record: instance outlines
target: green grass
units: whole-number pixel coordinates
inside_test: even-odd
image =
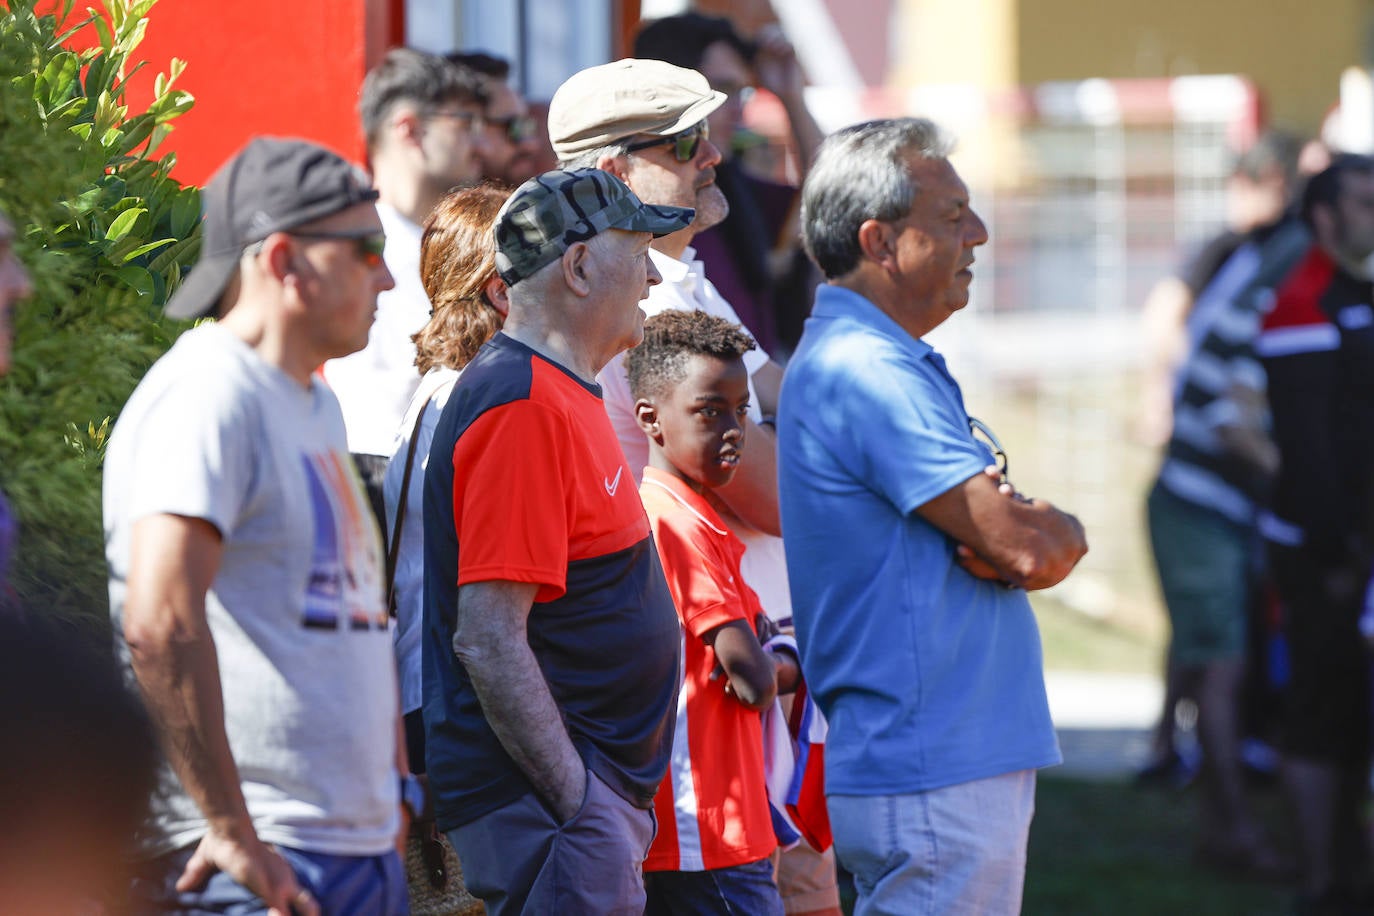
[[[1095,914],[1154,916],[1169,914],[1200,916],[1284,916],[1291,911],[1293,889],[1228,881],[1193,865],[1195,794],[1139,789],[1120,782],[1087,782],[1041,775],[1031,836],[1023,912],[1028,916],[1073,916]],[[1270,792],[1256,799],[1259,810],[1272,823],[1279,822],[1278,801]]]
[[[1123,627],[1111,620],[1098,619],[1072,609],[1051,597],[1033,592],[1031,598],[1039,625],[1047,669],[1062,671],[1087,671],[1128,674],[1159,674],[1162,669],[1162,651],[1159,638]]]

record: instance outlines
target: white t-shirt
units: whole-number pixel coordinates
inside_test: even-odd
[[[690,311],[698,309],[736,324],[742,324],[736,312],[705,276],[704,266],[689,246],[681,261],[651,248],[648,255],[663,279],[640,305],[648,318],[671,309]],[[741,561],[741,571],[746,581],[756,592],[765,611],[776,620],[791,618],[791,604],[782,539],[750,528],[731,526],[747,547]],[[624,364],[624,354],[619,354],[605,367],[598,377],[608,414],[638,486],[648,459],[648,441],[634,416],[632,397]],[[771,359],[760,347],[746,353],[743,359],[750,378],[750,416],[756,423],[762,416],[751,377]],[[746,441],[744,460],[748,460],[748,446]]]
[[[424,376],[397,431],[393,453],[385,473],[383,485],[388,539],[395,529],[396,512],[402,497],[401,490],[412,433],[415,433],[416,443],[403,520],[394,583],[396,602],[396,624],[394,634],[394,648],[399,674],[402,712],[408,714],[422,705],[421,659],[424,568],[423,484],[430,450],[437,424],[460,373],[445,367],[436,367]],[[425,411],[418,430],[415,424],[422,407]]]
[[[415,365],[416,349],[411,337],[428,323],[432,308],[421,281],[419,264],[422,229],[391,207],[380,202],[376,205],[387,239],[383,258],[396,283],[393,289],[380,293],[367,345],[362,350],[324,363],[324,377],[338,398],[344,418],[350,452],[390,457],[396,429],[421,377]]]
[[[170,514],[209,520],[224,538],[220,567],[205,601],[220,670],[226,731],[250,815],[263,841],[332,855],[378,855],[391,848],[399,823],[396,753],[397,689],[382,591],[383,563],[378,532],[347,451],[338,402],[318,378],[307,390],[218,324],[189,330],[149,371],[127,403],[110,439],[104,470],[104,519],[112,617],[117,642],[127,665],[128,653],[121,637],[132,524],[149,515]],[[206,821],[165,764],[149,822],[139,842],[142,854],[157,856],[195,841],[206,831]]]

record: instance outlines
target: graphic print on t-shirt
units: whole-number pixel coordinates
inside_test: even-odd
[[[375,530],[370,514],[365,514],[358,500],[358,487],[350,478],[352,470],[348,459],[333,451],[300,455],[310,495],[314,524],[314,541],[310,573],[307,582],[302,623],[306,628],[338,629],[344,619],[353,630],[387,629],[387,616],[383,605],[379,558],[376,548]]]

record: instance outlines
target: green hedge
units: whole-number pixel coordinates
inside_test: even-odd
[[[156,81],[155,98],[146,111],[129,111],[124,81],[145,65],[134,57],[156,0],[104,0],[103,10],[72,15],[72,0],[44,5],[52,13],[37,16],[33,0],[0,0],[0,205],[19,231],[18,251],[34,278],[35,295],[17,308],[14,366],[0,384],[0,487],[9,497],[20,525],[19,550],[10,580],[24,605],[40,610],[105,618],[107,605],[100,504],[100,470],[107,431],[140,377],[184,327],[161,316],[161,308],[199,249],[199,192],[170,178],[175,156],[156,153],[174,118],[192,107],[191,96],[172,86],[185,65],[176,59]],[[63,47],[72,33],[88,25],[97,30],[100,46],[78,53]]]

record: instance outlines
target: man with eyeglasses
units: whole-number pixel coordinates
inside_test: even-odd
[[[535,174],[538,167],[537,158],[541,142],[536,121],[530,117],[527,102],[509,83],[511,66],[507,60],[482,52],[454,53],[446,54],[446,59],[479,75],[486,97],[484,116],[486,127],[486,145],[479,153],[483,179],[502,186],[516,187]]]
[[[380,484],[404,411],[419,381],[412,336],[427,323],[432,309],[420,279],[419,258],[422,224],[439,199],[451,189],[479,182],[487,140],[484,112],[486,97],[478,74],[433,55],[411,49],[395,48],[365,77],[360,95],[359,110],[387,243],[385,260],[396,282],[395,288],[379,297],[376,318],[365,348],[346,358],[332,360],[324,366],[325,378],[338,397],[344,413],[350,450],[367,486],[370,503],[378,519],[384,519]]]
[[[1019,497],[1001,477],[1007,468],[1000,444],[965,409],[960,389],[940,356],[923,338],[967,305],[975,250],[989,240],[986,227],[970,205],[969,192],[947,159],[951,143],[936,125],[921,118],[876,120],[841,130],[825,141],[803,189],[803,237],[808,251],[826,277],[784,382],[778,421],[779,485],[798,640],[808,685],[831,725],[826,746],[827,801],[837,858],[856,877],[856,916],[880,913],[1019,913],[1037,769],[1061,762],[1046,695],[1038,630],[1026,592],[1063,581],[1088,548],[1079,521],[1042,500]]]
[[[139,865],[128,903],[134,912],[402,913],[407,907],[406,880],[395,846],[405,836],[401,778],[406,773],[378,534],[350,459],[338,401],[316,375],[318,365],[364,347],[379,294],[394,286],[382,254],[383,228],[367,178],[337,155],[303,140],[256,139],[224,166],[205,189],[202,256],[165,308],[173,318],[216,320],[187,331],[149,371],[124,408],[110,438],[104,469],[104,514],[113,632],[162,739],[165,764],[138,850]]]

